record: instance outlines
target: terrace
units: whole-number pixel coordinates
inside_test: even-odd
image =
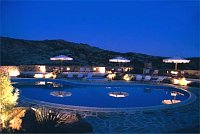
[[[148,1],[144,0],[140,1],[112,1],[71,1],[65,0],[53,1],[48,0],[42,1],[14,0],[1,0],[0,41],[0,133],[132,133],[200,133],[200,99],[200,74],[199,63],[200,59],[199,52],[199,8],[200,2],[195,0],[189,1]]]
[[[29,65],[23,65],[19,66],[2,66],[1,69],[9,73],[13,86],[21,90],[18,107],[28,112],[31,110],[36,112],[39,110],[49,115],[49,111],[54,112],[59,111],[59,114],[63,114],[66,116],[80,116],[78,120],[88,125],[78,126],[86,130],[76,131],[72,128],[71,132],[100,132],[104,133],[109,132],[156,132],[160,133],[173,132],[181,132],[185,131],[192,132],[197,132],[199,123],[198,118],[199,92],[199,79],[183,78],[182,79],[183,71],[158,70],[150,71],[148,72],[143,69],[143,74],[134,74],[134,68],[128,67],[94,67],[66,66]],[[153,100],[154,96],[148,100],[147,96],[160,91],[158,90],[169,92],[169,96],[163,97],[167,100],[160,100],[158,103],[147,105],[147,102]],[[107,95],[107,102],[112,104],[107,106],[98,102],[98,96],[95,100],[95,95],[105,94],[105,90]],[[17,117],[13,117],[11,126],[17,126],[14,132],[21,132],[21,123],[15,121]],[[74,98],[75,100],[68,99],[79,94],[80,89],[85,90],[84,97],[79,96]],[[51,101],[48,99],[41,99],[50,95],[45,93],[46,92],[52,91],[50,94],[55,101]],[[112,97],[121,98],[122,93],[127,100],[124,102],[119,99],[113,101]],[[77,122],[70,118],[68,118],[62,122],[72,122],[72,124]],[[94,105],[90,105],[89,99],[95,101]],[[139,97],[134,100],[132,97],[134,94]],[[79,102],[76,100],[87,100],[85,103]],[[187,98],[182,98],[177,94],[181,94]],[[102,90],[102,93],[94,93],[99,90]],[[89,94],[93,94],[93,96],[89,96],[85,94],[86,92]],[[36,97],[31,97],[30,91]],[[40,97],[39,97],[36,91],[40,92]],[[143,101],[138,103],[140,97]],[[144,96],[139,92],[143,91]],[[161,91],[157,96],[162,95]],[[89,79],[88,74],[92,74]],[[26,118],[27,115],[21,114]],[[43,93],[43,87],[46,91]],[[178,97],[177,100],[172,97]],[[61,67],[63,71],[59,71]],[[181,79],[177,78],[181,75]],[[185,95],[189,92],[189,96]],[[39,126],[38,130],[40,133],[40,128]],[[60,99],[63,101],[61,104]],[[136,103],[135,106],[132,104]]]

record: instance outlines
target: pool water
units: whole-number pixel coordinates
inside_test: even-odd
[[[27,98],[42,101],[53,103],[68,105],[77,106],[91,107],[110,108],[124,108],[143,107],[159,105],[166,105],[162,103],[165,100],[179,100],[180,102],[185,100],[189,97],[189,93],[182,90],[171,87],[165,86],[145,85],[115,86],[78,86],[67,84],[69,85],[63,85],[58,83],[50,82],[19,82],[17,83],[13,83],[13,86],[21,90],[21,95]],[[119,97],[108,96],[112,92],[125,92],[129,95],[125,97]],[[54,91],[71,93],[67,95],[64,97],[51,95]]]

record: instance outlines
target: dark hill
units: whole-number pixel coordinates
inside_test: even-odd
[[[62,40],[50,40],[36,41],[17,39],[10,38],[4,37],[0,37],[1,57],[1,65],[14,65],[43,64],[52,65],[59,64],[59,62],[48,60],[52,57],[60,55],[66,55],[74,58],[74,61],[66,61],[65,64],[86,66],[89,65],[106,66],[113,65],[113,63],[109,63],[108,60],[117,56],[122,56],[127,58],[131,60],[131,63],[127,63],[131,66],[143,68],[145,62],[152,62],[153,67],[160,69],[169,68],[173,68],[174,64],[168,64],[162,63],[162,59],[166,57],[153,56],[131,52],[127,53],[122,53],[105,50],[95,47],[93,47],[87,44],[70,42]],[[187,69],[199,69],[199,58],[191,58],[191,63],[183,66],[181,64],[178,68]]]

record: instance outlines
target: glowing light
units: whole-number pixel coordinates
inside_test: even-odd
[[[92,69],[95,71],[98,69],[94,68]]]
[[[130,95],[126,92],[111,92],[110,91],[109,96],[119,98],[121,98],[129,96]]]
[[[191,83],[191,81],[187,81],[185,78],[182,78],[181,80],[180,78],[179,85],[184,86],[185,86],[190,83]]]
[[[127,75],[124,75],[123,79],[127,81],[130,81],[133,77],[133,75],[125,74]]]
[[[171,71],[171,74],[173,74],[177,75],[179,73],[176,71]]]
[[[20,75],[20,73],[18,69],[14,69],[16,70],[9,70],[9,76],[16,76]]]
[[[109,74],[113,73],[110,71],[109,71],[105,71]]]
[[[53,76],[53,74],[51,73],[47,73],[46,75],[45,73],[45,78],[52,78]]]
[[[38,109],[31,107],[32,110],[35,111]]]
[[[21,108],[21,112],[16,115],[9,123],[9,126],[13,129],[20,130],[22,125],[22,117],[24,117],[26,110],[24,109],[22,110]],[[13,111],[12,114],[16,113],[15,112],[16,110],[17,112],[17,109]]]
[[[165,104],[171,104],[180,103],[182,101],[178,100],[163,100],[162,103]]]
[[[45,81],[41,81],[36,84],[40,85],[45,85]]]
[[[57,76],[55,73],[53,76],[53,78],[54,80]]]
[[[188,86],[186,85],[192,82],[190,81],[188,81],[184,78],[180,78],[182,79],[174,79],[172,80],[173,84],[184,86]]]
[[[126,67],[128,68],[124,68],[124,72],[125,70],[126,72],[134,68]]]
[[[109,78],[111,80],[115,78],[116,76],[116,74],[108,74],[107,78],[108,76],[108,80]]]
[[[46,71],[46,67],[44,66],[39,66],[40,72],[45,73]]]
[[[105,73],[105,67],[99,67],[99,72],[101,73]]]
[[[177,92],[171,92],[171,96],[177,96]]]
[[[14,77],[15,77],[21,74],[20,73],[20,72],[18,67],[14,66],[1,66],[0,69],[1,72],[4,72],[9,74],[9,76]]]
[[[175,83],[176,85],[180,82],[179,81],[178,79],[174,79],[172,80],[174,85]]]
[[[179,92],[173,91],[171,92],[171,96],[176,97],[178,95],[184,96],[184,94]]]
[[[43,78],[45,76],[42,74],[36,74],[35,73],[34,78]]]
[[[46,82],[49,84],[53,84],[53,82]]]
[[[70,69],[71,68],[67,67],[67,71],[70,71]]]

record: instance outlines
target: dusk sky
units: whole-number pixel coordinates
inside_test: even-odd
[[[30,1],[32,2],[24,1],[1,1],[1,36],[14,38],[34,40],[57,39],[62,39],[69,41],[80,43],[86,43],[92,46],[95,46],[103,49],[121,52],[134,52],[160,56],[166,56],[170,57],[173,56],[190,57],[199,56],[199,4],[198,0],[194,1],[178,1],[174,2],[170,1],[160,1],[154,0],[150,1],[143,0],[142,2],[134,1],[121,2],[117,1],[101,2],[93,2],[89,1],[85,2],[77,1],[73,2],[67,1],[61,1],[57,2],[53,1]]]

